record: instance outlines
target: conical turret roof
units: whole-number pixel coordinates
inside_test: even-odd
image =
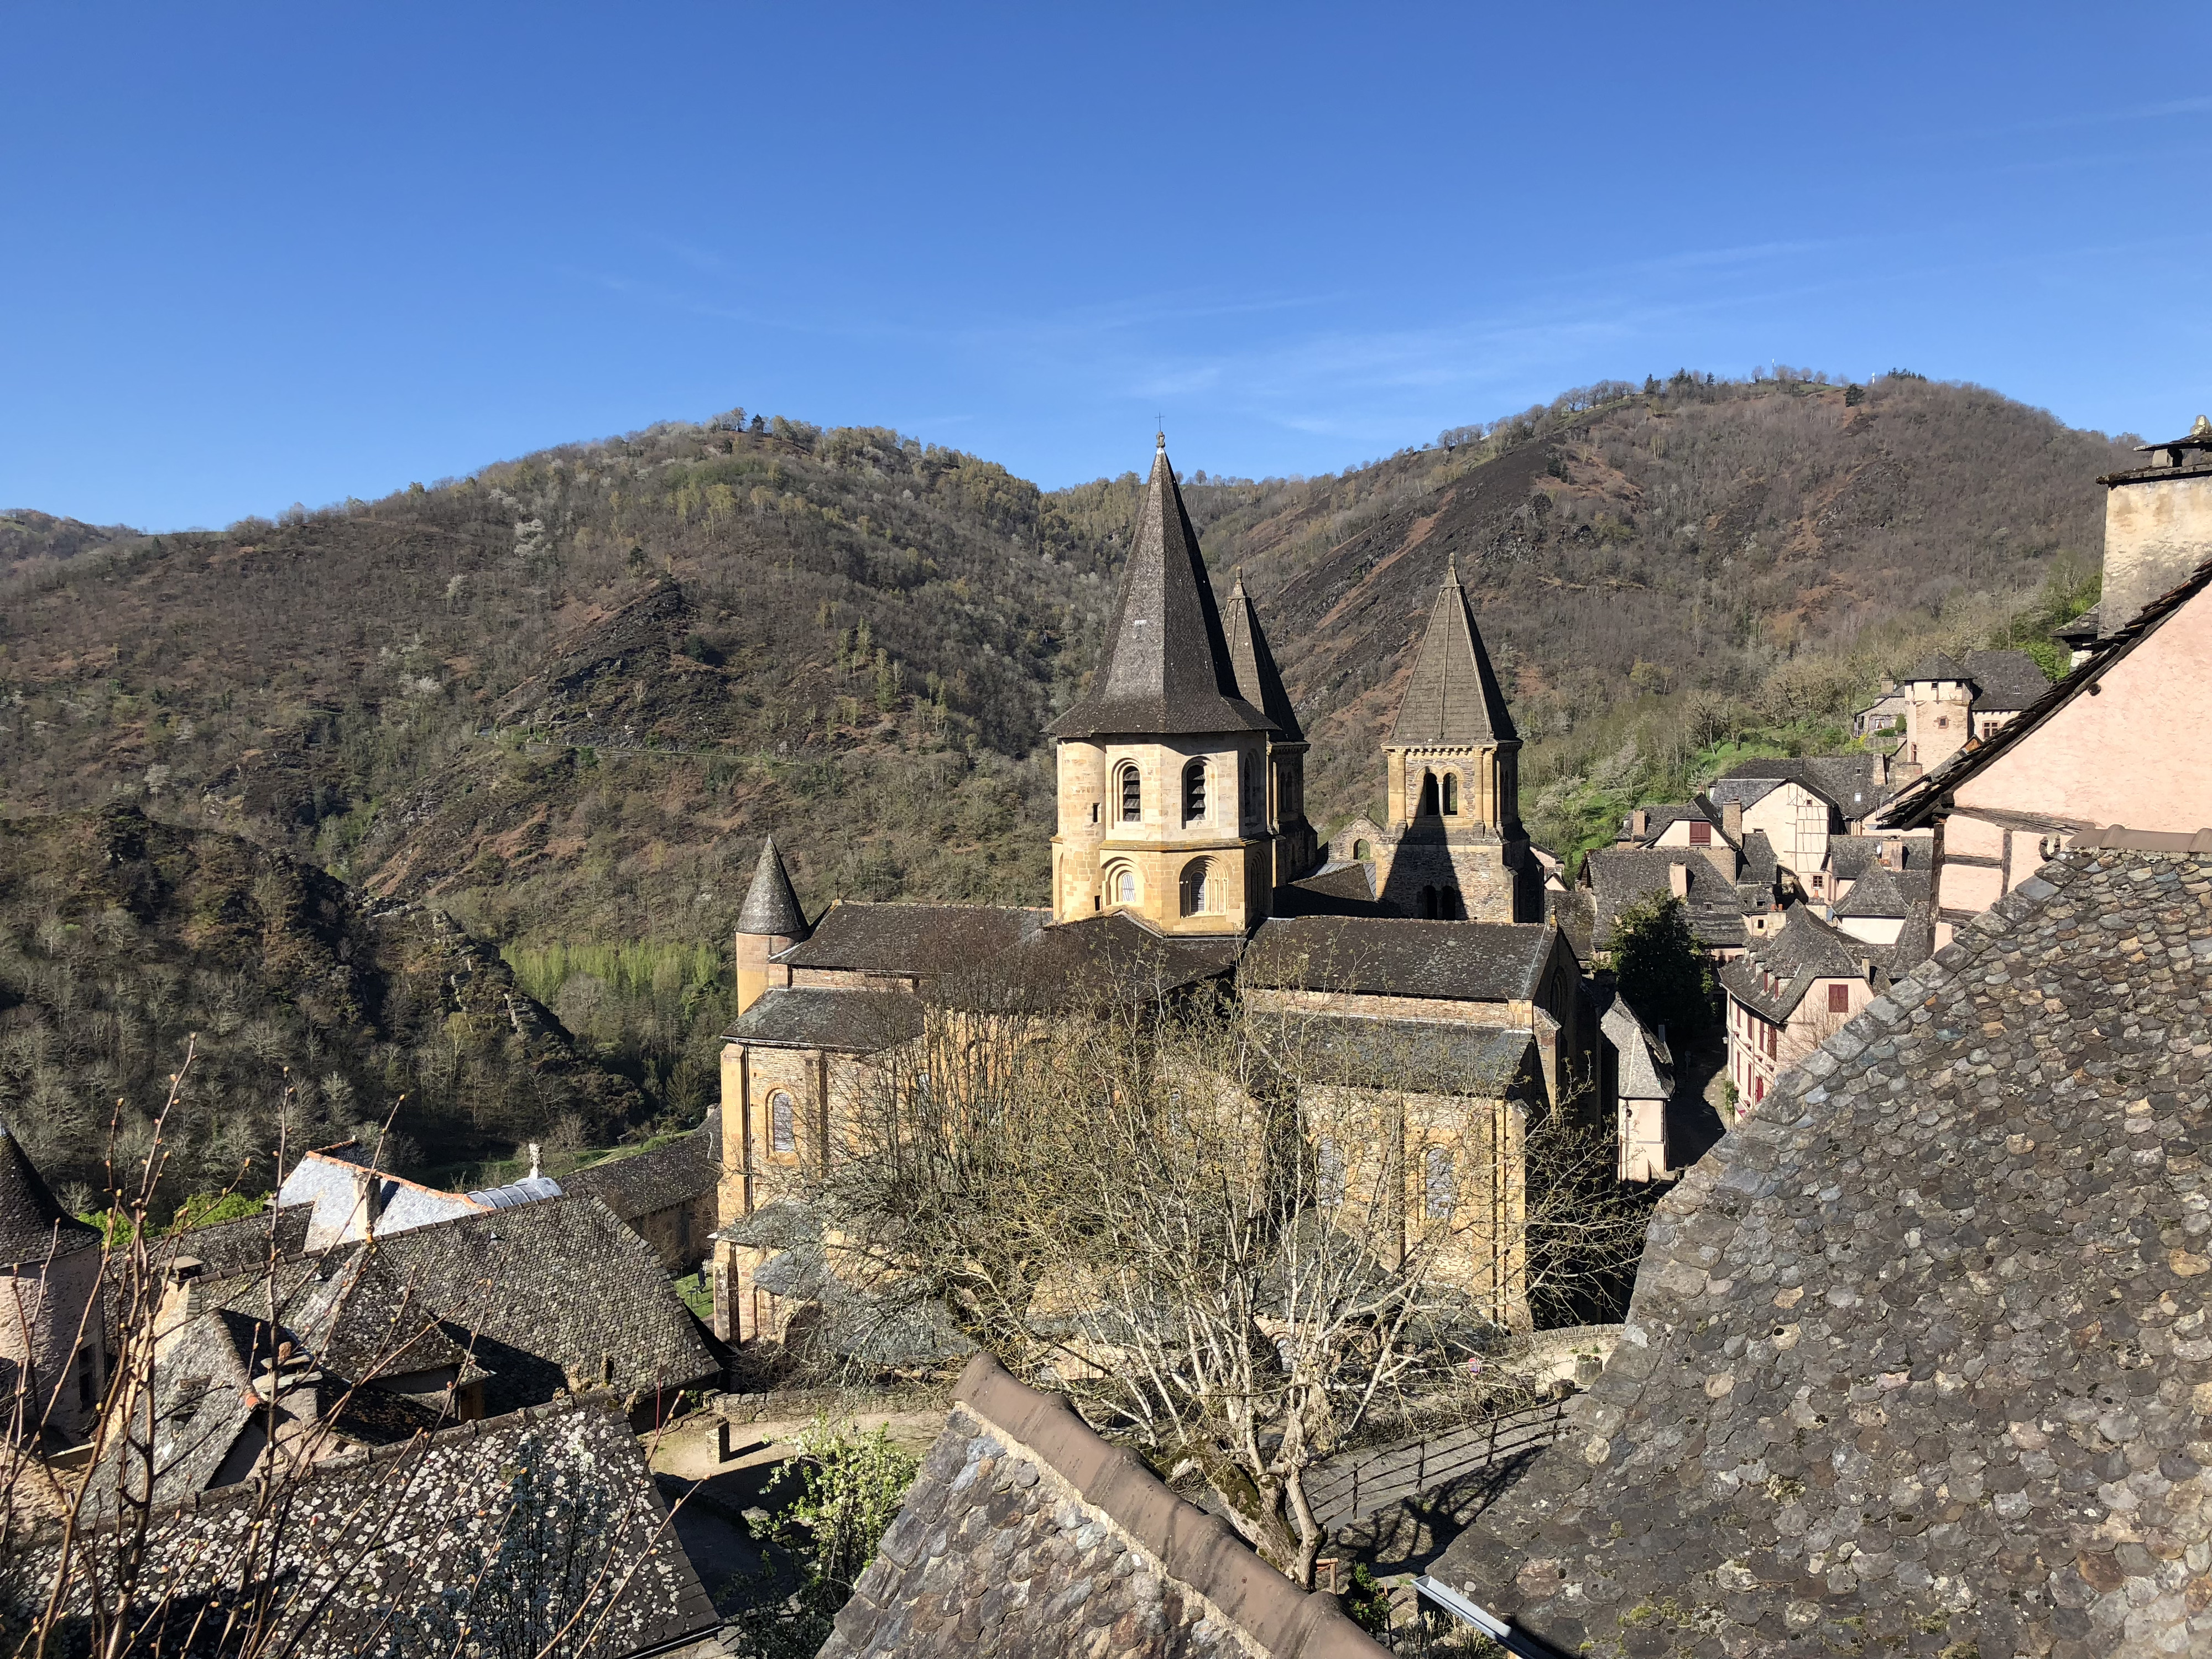
[[[1246,702],[1260,709],[1274,726],[1279,742],[1304,743],[1304,735],[1254,607],[1243,583],[1240,569],[1231,592],[1224,623],[1229,652],[1238,691]]]
[[[99,1243],[100,1231],[70,1215],[54,1197],[22,1146],[4,1125],[0,1125],[0,1264],[16,1265],[65,1255]]]
[[[771,834],[764,838],[752,879],[738,919],[737,933],[803,940],[811,931]]]
[[[1454,565],[1449,565],[1416,659],[1389,743],[1394,746],[1462,745],[1517,741],[1517,735]]]
[[[1100,734],[1191,734],[1270,730],[1270,720],[1241,695],[1211,583],[1161,439],[1098,667],[1089,695],[1048,728],[1055,737],[1080,738]]]

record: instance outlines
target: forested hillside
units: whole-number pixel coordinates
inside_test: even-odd
[[[529,1104],[551,1050],[510,1065],[496,1111],[452,1109],[414,1061],[428,1000],[392,1014],[365,990],[343,1006],[374,1032],[333,1064],[349,1093],[326,1127],[407,1090],[406,1128],[434,1164],[567,1129],[603,1138],[692,1119],[707,1106],[729,992],[726,937],[762,832],[776,830],[805,901],[902,896],[1037,902],[1044,896],[1052,780],[1041,730],[1088,672],[1139,485],[1136,473],[1047,495],[991,463],[877,428],[829,430],[732,414],[491,465],[471,477],[218,532],[141,537],[18,514],[0,601],[0,794],[22,848],[76,844],[122,806],[143,814],[172,867],[270,860],[362,917],[402,903],[465,950],[503,951],[520,989],[550,1007],[601,1082]],[[1219,578],[1241,562],[1316,744],[1310,802],[1323,823],[1365,807],[1409,648],[1449,555],[1468,581],[1526,737],[1533,828],[1571,844],[1639,791],[1672,789],[1731,744],[1809,742],[1880,673],[1928,646],[2036,630],[2081,593],[2037,599],[2055,569],[2094,570],[2102,502],[2091,481],[2124,452],[1989,392],[1893,376],[1853,391],[1802,380],[1718,385],[1690,378],[1601,387],[1337,477],[1255,483],[1206,479],[1192,455],[1186,492]],[[123,929],[94,865],[23,853],[0,878],[0,920],[18,919],[1,975],[0,1113],[78,1158],[118,1092],[139,1092],[169,1061],[85,1059],[127,1027],[151,1057],[179,1032],[125,1006],[94,1036],[38,984],[58,958],[94,978],[157,959],[181,975],[235,974],[298,922],[280,906],[252,949],[158,906]],[[331,1020],[302,1011],[274,1055],[342,1047]],[[266,1115],[269,1078],[243,1072],[222,1088]]]

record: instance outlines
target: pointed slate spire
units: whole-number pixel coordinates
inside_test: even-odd
[[[70,1215],[55,1198],[19,1141],[4,1125],[0,1125],[0,1266],[13,1266],[67,1255],[100,1242],[100,1231]]]
[[[1517,741],[1517,735],[1456,573],[1455,561],[1449,562],[1405,692],[1390,744],[1400,747],[1478,744]]]
[[[1230,598],[1224,629],[1237,690],[1246,702],[1259,708],[1274,726],[1278,742],[1298,743],[1305,740],[1255,609],[1243,585],[1240,567]]]
[[[802,939],[811,932],[772,836],[765,837],[751,883],[738,919],[736,930],[738,933]]]
[[[1105,647],[1089,695],[1048,728],[1058,738],[1084,738],[1103,733],[1138,735],[1212,733],[1270,730],[1270,720],[1241,696],[1215,598],[1161,437],[1106,637]]]

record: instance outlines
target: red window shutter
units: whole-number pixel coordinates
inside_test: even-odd
[[[1828,988],[1828,1011],[1832,1013],[1848,1013],[1850,1003],[1850,989],[1847,984],[1838,982],[1831,984]]]
[[[1690,826],[1690,842],[1692,846],[1711,846],[1712,828],[1709,822],[1693,821]]]

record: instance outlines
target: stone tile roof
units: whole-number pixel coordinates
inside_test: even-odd
[[[1066,1009],[1159,995],[1231,972],[1245,946],[1241,934],[1196,937],[1164,935],[1127,911],[1116,911],[1037,931],[1006,953],[932,981],[934,998],[954,1006],[999,1009]]]
[[[1602,1004],[1600,1027],[1618,1054],[1618,1093],[1625,1099],[1670,1099],[1674,1087],[1671,1048],[1640,1018],[1626,1000],[1607,988],[1598,994]]]
[[[1306,740],[1239,571],[1232,589],[1224,621],[1226,641],[1238,690],[1245,702],[1263,712],[1275,729],[1277,742],[1302,743]]]
[[[1543,1085],[1534,1037],[1526,1027],[1494,1027],[1459,1021],[1402,1020],[1331,1015],[1294,1015],[1260,1025],[1262,1041],[1304,1084],[1418,1091],[1489,1099],[1504,1098],[1521,1085],[1540,1092]]]
[[[1710,786],[1707,793],[1713,800],[1741,799],[1748,807],[1783,782],[1794,782],[1826,800],[1845,817],[1861,818],[1881,803],[1890,791],[1880,781],[1882,757],[1870,753],[1844,755],[1756,759],[1742,762]]]
[[[922,1002],[911,993],[862,989],[774,988],[763,994],[724,1033],[725,1041],[750,1042],[769,1046],[872,1054],[920,1035],[922,1028]]]
[[[1786,1023],[1814,985],[1820,980],[1863,978],[1865,964],[1871,962],[1887,967],[1887,949],[1850,937],[1818,917],[1808,905],[1795,904],[1785,912],[1782,927],[1762,937],[1749,937],[1744,954],[1722,965],[1717,977],[1729,994],[1771,1022]],[[1767,989],[1766,975],[1775,977],[1774,989]]]
[[[1139,514],[1099,661],[1087,695],[1047,728],[1056,738],[1079,738],[1104,734],[1158,735],[1265,732],[1273,728],[1268,716],[1242,696],[1213,592],[1163,440]]]
[[[0,1265],[34,1262],[74,1253],[100,1242],[99,1231],[74,1218],[56,1200],[21,1144],[4,1125],[0,1125]]]
[[[1326,866],[1321,870],[1277,890],[1271,902],[1273,915],[1324,915],[1393,916],[1400,914],[1396,907],[1377,898],[1374,890],[1371,862],[1347,860]]]
[[[201,1261],[210,1279],[252,1272],[271,1261],[294,1259],[304,1251],[313,1205],[301,1203],[187,1231],[162,1242],[177,1257]]]
[[[1834,915],[1840,918],[1900,918],[1911,915],[1916,907],[1925,908],[1929,900],[1931,884],[1928,872],[1899,872],[1875,864],[1853,883],[1844,898],[1834,906]]]
[[[1744,899],[1735,883],[1729,882],[1701,850],[1688,848],[1650,849],[1631,847],[1594,848],[1585,855],[1583,879],[1591,894],[1594,914],[1591,941],[1594,950],[1611,951],[1614,918],[1632,904],[1672,894],[1671,868],[1679,865],[1687,871],[1686,907],[1693,935],[1710,949],[1733,949],[1744,945]]]
[[[1795,1069],[1663,1201],[1652,1227],[1624,1340],[1587,1401],[1583,1426],[1446,1553],[1436,1572],[1564,1651],[1719,1651],[1744,1656],[1831,1651],[2142,1656],[2211,1651],[2212,1331],[2202,1288],[2212,1269],[2212,1210],[2203,1151],[2212,1139],[2212,855],[2083,851],[2054,860]]]
[[[811,936],[777,954],[776,963],[793,967],[844,969],[915,978],[957,970],[1012,946],[1050,921],[1049,911],[1006,906],[919,902],[840,902],[834,903],[815,924]]]
[[[735,926],[735,932],[756,935],[803,939],[808,932],[805,918],[771,834],[764,836],[754,873]]]
[[[1448,566],[1402,697],[1389,742],[1392,746],[1462,745],[1518,741],[1516,732],[1455,567]]]
[[[1261,926],[1243,957],[1247,981],[1260,988],[1323,990],[1481,1001],[1533,1000],[1561,936],[1551,923],[1516,924],[1345,917],[1272,918]]]
[[[1966,681],[1973,684],[1972,707],[1976,711],[2008,712],[2027,708],[2050,689],[2051,682],[2031,656],[2020,650],[1972,650],[1954,658],[1939,653],[1924,659],[1901,679],[1907,681]]]
[[[2052,637],[2071,646],[2087,647],[2094,644],[2101,629],[2101,605],[2093,605],[2070,621],[2051,629]]]
[[[580,1195],[469,1217],[375,1240],[376,1273],[364,1275],[331,1328],[331,1346],[369,1352],[431,1320],[458,1334],[489,1376],[485,1399],[492,1408],[541,1401],[560,1389],[604,1386],[645,1401],[720,1374],[691,1316],[668,1283],[651,1248],[596,1199]]]
[[[1884,845],[1893,845],[1899,870],[1925,874],[1931,869],[1931,848],[1925,840],[1905,840],[1893,836],[1832,836],[1828,840],[1827,861],[1829,872],[1840,882],[1854,882],[1881,865]]]
[[[312,1206],[309,1234],[317,1244],[337,1238],[354,1212],[367,1160],[349,1145],[309,1152],[286,1174],[276,1196],[280,1206]],[[475,1212],[483,1207],[465,1194],[441,1191],[380,1171],[374,1176],[380,1208],[375,1224],[380,1231],[395,1232]]]
[[[240,1577],[270,1599],[270,1650],[314,1659],[367,1653],[454,1651],[461,1633],[441,1617],[459,1601],[490,1628],[485,1650],[544,1651],[548,1659],[605,1659],[660,1651],[716,1628],[715,1612],[677,1540],[638,1443],[616,1402],[602,1396],[467,1424],[425,1437],[333,1458],[278,1489],[271,1505],[258,1502],[259,1482],[240,1482],[154,1512],[145,1534],[138,1648],[190,1656],[233,1651],[218,1617],[192,1632],[189,1622],[209,1608],[234,1606]],[[0,1559],[0,1606],[43,1602],[63,1547],[58,1532],[37,1533]],[[81,1610],[88,1575],[78,1572],[69,1613]],[[96,1556],[106,1537],[97,1531],[75,1546]]]
[[[1944,810],[1943,802],[1964,782],[2015,744],[2027,738],[2057,710],[2096,684],[2107,672],[2212,583],[2212,559],[2199,565],[2189,578],[2142,609],[2132,621],[2098,642],[2090,654],[2019,715],[1987,738],[1971,742],[1948,762],[1900,790],[1879,822],[1889,829],[1924,828]]]
[[[625,1222],[714,1193],[719,1181],[720,1115],[717,1109],[702,1125],[664,1145],[640,1153],[610,1159],[569,1175],[563,1186],[568,1194],[593,1196]]]
[[[1064,1403],[1019,1384],[980,1354],[963,1374],[947,1425],[822,1651],[822,1659],[908,1659],[921,1656],[1115,1656],[1116,1659],[1379,1659],[1385,1652],[1345,1616],[1331,1596],[1302,1591],[1252,1553],[1221,1520],[1176,1497],[1133,1454],[1103,1443]]]

